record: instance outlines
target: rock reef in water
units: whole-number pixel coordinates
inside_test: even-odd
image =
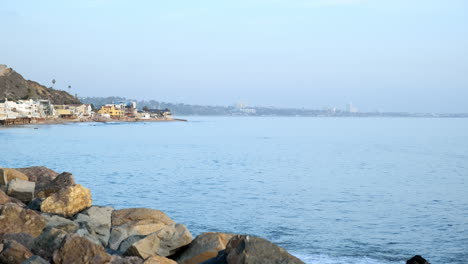
[[[21,263],[34,263],[39,264],[54,263],[59,264],[63,263],[158,264],[196,264],[200,263],[211,264],[256,264],[261,263],[284,264],[302,264],[303,262],[278,246],[264,239],[252,236],[208,232],[201,234],[194,239],[186,227],[173,221],[169,216],[158,210],[143,208],[135,208],[115,210],[111,207],[93,206],[90,190],[76,183],[71,173],[58,173],[44,167],[31,167],[18,169],[0,169],[0,263],[12,264]],[[412,264],[426,264],[419,255],[407,261]]]

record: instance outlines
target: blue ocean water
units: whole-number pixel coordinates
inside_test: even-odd
[[[0,129],[0,167],[20,167],[43,165],[60,172],[71,171],[78,182],[91,189],[95,204],[112,206],[117,208],[146,207],[162,210],[176,221],[187,225],[194,235],[209,231],[250,234],[264,237],[278,244],[308,263],[334,264],[403,263],[414,254],[421,254],[433,263],[466,263],[468,256],[468,125],[467,119],[356,118],[189,117],[190,122],[150,123],[87,123],[63,125],[35,126]]]

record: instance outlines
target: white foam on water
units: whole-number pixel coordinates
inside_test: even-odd
[[[369,257],[350,257],[346,256],[340,257],[326,255],[322,254],[312,255],[300,254],[296,254],[292,252],[292,254],[307,264],[404,264],[404,262],[391,261],[371,258]]]

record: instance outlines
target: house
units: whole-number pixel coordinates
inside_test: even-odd
[[[98,112],[98,114],[104,115],[108,115],[112,118],[114,118],[118,119],[124,117],[124,112],[120,106],[117,107],[116,105],[112,104],[107,104],[103,106],[102,106]]]

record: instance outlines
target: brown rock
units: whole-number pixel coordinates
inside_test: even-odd
[[[53,179],[50,183],[39,186],[36,192],[36,196],[43,199],[48,197],[53,194],[58,192],[70,186],[74,186],[75,184],[74,178],[72,174],[67,172],[65,172],[60,174],[54,179]]]
[[[35,166],[31,167],[21,168],[16,168],[16,170],[21,172],[27,176],[30,182],[31,181],[36,182],[36,183],[44,181],[52,181],[59,173],[56,172],[46,167],[40,166]]]
[[[3,246],[3,250],[0,254],[0,263],[11,264],[19,264],[31,257],[33,256],[32,252],[30,251],[25,247],[19,243],[13,240],[3,240],[2,242]]]
[[[144,260],[138,257],[123,257],[116,255],[112,255],[111,258],[110,264],[142,264]]]
[[[0,168],[0,185],[7,185],[7,183],[13,179],[19,179],[23,180],[28,181],[28,177],[24,174],[14,169],[6,168]]]
[[[153,256],[145,260],[146,261],[142,264],[177,264],[177,262],[173,260],[163,257],[157,256]]]
[[[26,203],[34,199],[35,184],[36,183],[25,180],[18,179],[16,178],[17,179],[12,179],[8,184],[7,193],[8,195]]]
[[[52,259],[54,251],[60,248],[67,234],[65,231],[58,229],[48,227],[40,236],[35,239],[32,247],[32,251],[36,254],[46,259]]]
[[[32,257],[23,262],[22,264],[49,264],[49,262],[39,256],[32,256]]]
[[[42,231],[46,225],[44,219],[39,214],[32,210],[26,209],[14,204],[10,203],[4,205],[0,213],[0,234],[5,233],[27,233],[33,237],[37,237]]]
[[[229,240],[235,235],[231,234],[219,233],[212,233],[204,233],[198,236],[191,242],[189,246],[177,259],[177,263],[182,264],[196,264],[200,263],[217,256],[219,251],[224,250]]]
[[[34,238],[32,238],[29,234],[23,233],[8,233],[6,234],[1,234],[0,237],[0,241],[3,240],[13,240],[19,243],[25,247],[29,249],[31,249],[34,243]]]
[[[48,197],[42,202],[41,207],[41,211],[47,213],[52,213],[61,215],[66,217],[70,217],[91,206],[92,202],[90,190],[81,186],[82,185],[77,184],[77,185],[67,187],[52,195]]]
[[[54,263],[59,264],[63,263],[90,264],[102,264],[110,262],[111,258],[105,251],[103,247],[92,242],[87,239],[75,234],[73,235],[69,235],[65,238],[64,242],[59,250],[55,251],[53,258]]]
[[[20,201],[17,199],[9,196],[4,192],[1,189],[0,191],[0,205],[3,205],[9,203],[13,203],[19,205],[17,206],[25,207],[25,204]]]

